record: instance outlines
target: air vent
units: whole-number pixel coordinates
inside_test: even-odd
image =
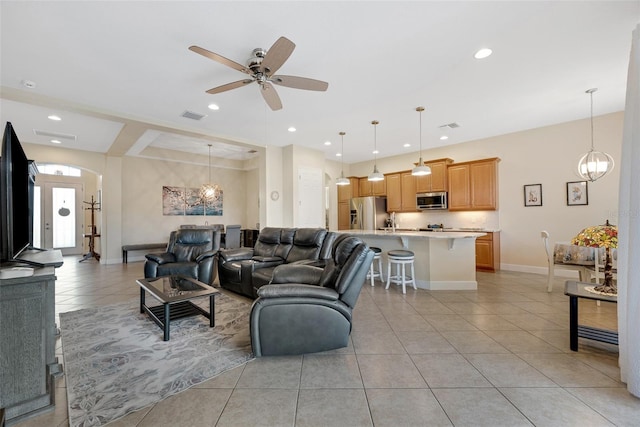
[[[454,122],[451,123],[439,126],[439,128],[447,128],[452,129],[459,128],[460,126],[458,123]]]
[[[201,114],[187,110],[182,113],[182,117],[188,118],[193,120],[197,120],[198,121],[203,119],[206,115]]]
[[[38,136],[41,136],[50,138],[63,139],[74,141],[77,139],[76,135],[59,133],[53,132],[44,131],[36,129],[33,129],[34,134]]]

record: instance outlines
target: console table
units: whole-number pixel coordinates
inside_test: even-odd
[[[55,385],[54,377],[62,373],[62,367],[55,356],[55,339],[56,333],[54,300],[55,296],[55,277],[54,267],[35,268],[32,276],[0,279],[0,346],[3,355],[0,359],[0,407],[5,408],[6,424],[11,425],[54,408]]]
[[[565,295],[569,296],[570,312],[570,347],[572,351],[578,351],[578,338],[580,337],[611,344],[618,345],[618,333],[614,331],[598,328],[581,325],[578,324],[578,298],[583,298],[597,301],[601,301],[617,303],[617,296],[608,296],[589,292],[584,288],[595,285],[590,283],[571,281],[565,281]]]

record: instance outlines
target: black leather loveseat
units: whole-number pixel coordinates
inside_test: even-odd
[[[219,251],[218,268],[219,279],[221,287],[251,298],[256,298],[258,289],[270,282],[275,267],[282,264],[301,264],[323,266],[326,261],[331,258],[332,247],[337,235],[322,228],[276,228],[266,227],[260,233],[254,248],[242,248],[223,250]]]

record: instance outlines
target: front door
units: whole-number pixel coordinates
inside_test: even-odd
[[[41,187],[37,187],[34,200],[34,246],[49,249],[60,249],[63,255],[78,255],[83,253],[83,222],[84,216],[82,203],[83,187],[81,183],[45,183]]]

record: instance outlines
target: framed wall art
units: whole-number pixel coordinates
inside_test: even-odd
[[[537,206],[542,206],[542,184],[530,184],[528,185],[524,185],[524,207]]]
[[[588,181],[579,181],[575,182],[566,182],[567,200],[567,205],[570,206],[584,205],[588,205]]]

